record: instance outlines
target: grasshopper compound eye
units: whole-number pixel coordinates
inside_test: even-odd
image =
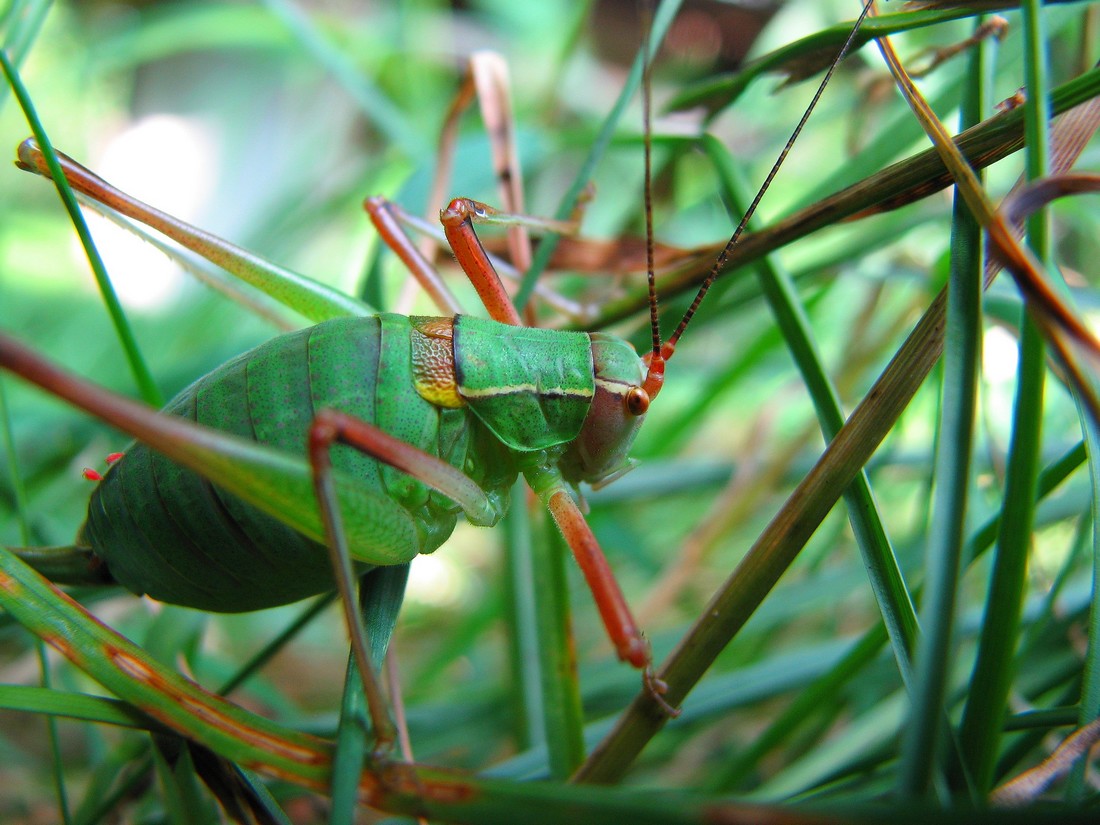
[[[624,395],[624,405],[625,409],[630,415],[639,416],[645,414],[649,407],[650,403],[650,395],[641,387],[634,387]]]

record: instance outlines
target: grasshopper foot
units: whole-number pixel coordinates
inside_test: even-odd
[[[659,707],[668,717],[673,719],[679,717],[682,711],[678,708],[672,706],[664,697],[668,690],[668,685],[656,675],[652,665],[647,665],[643,672],[642,680],[646,691]]]

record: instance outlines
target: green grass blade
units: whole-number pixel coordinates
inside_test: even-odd
[[[0,65],[45,156],[46,161],[62,201],[78,234],[125,355],[141,397],[152,406],[161,406],[164,401],[139,350],[134,336],[75,198],[64,177],[59,162],[27,91],[6,53],[0,50]]]
[[[22,67],[25,59],[39,35],[44,24],[51,4],[45,0],[29,0],[29,2],[10,2],[0,16],[0,30],[5,33],[0,49],[6,53],[14,66]],[[0,89],[0,111],[7,101],[10,88],[6,85]]]
[[[212,821],[216,815],[210,800],[200,789],[200,781],[187,743],[172,737],[155,737],[153,750],[154,768],[162,789],[166,814],[171,825],[198,825]]]
[[[533,581],[537,583],[535,593],[535,612],[539,641],[539,668],[542,678],[543,712],[542,724],[549,757],[551,777],[561,780],[569,778],[584,758],[583,723],[573,632],[570,623],[569,591],[566,570],[567,561],[571,558],[563,539],[550,518],[544,513],[540,513],[533,542]]]
[[[353,654],[349,656],[333,765],[332,800],[329,822],[333,825],[353,822],[359,799],[359,778],[375,744],[361,678]],[[375,679],[380,679],[388,647],[397,622],[409,573],[409,564],[375,568],[363,577],[360,584],[360,608],[370,647],[369,652]]]
[[[902,794],[921,794],[931,780],[944,723],[943,702],[949,663],[953,655],[952,641],[958,581],[963,555],[970,488],[978,373],[980,367],[982,316],[982,235],[976,222],[957,195],[953,208],[951,259],[948,288],[941,416],[936,453],[933,512],[929,532],[922,613],[924,633],[919,646],[909,725],[905,727],[900,778]],[[986,108],[989,50],[983,46],[973,51],[968,61],[968,82],[960,122],[960,132],[972,125]]]
[[[0,707],[10,710],[47,714],[51,716],[95,722],[105,724],[146,730],[155,724],[147,717],[133,709],[130,705],[115,699],[67,692],[54,688],[5,684],[0,686]]]
[[[9,481],[13,495],[15,515],[21,539],[27,545],[32,544],[29,523],[30,512],[27,505],[26,487],[19,469],[14,437],[11,424],[11,413],[6,395],[5,382],[0,378],[0,439],[8,457]],[[61,759],[56,717],[47,714],[46,721],[60,819],[67,825],[73,822]],[[40,674],[41,690],[51,692],[51,677],[44,644],[39,639],[35,646]]]
[[[540,641],[536,608],[538,601],[534,567],[532,522],[526,501],[526,484],[518,480],[512,491],[512,505],[504,520],[505,538],[505,566],[504,585],[506,605],[505,619],[509,633],[509,695],[515,742],[520,751],[546,745],[546,726],[542,722],[544,715],[543,681],[540,671]]]
[[[49,715],[45,718],[50,749],[59,814],[62,821],[67,825],[72,825],[72,816],[69,801],[69,795],[61,755],[61,750],[56,717]],[[45,644],[41,640],[37,640],[35,646],[41,677],[41,688],[48,691],[52,690],[51,679]]]
[[[1084,665],[1077,724],[1082,727],[1100,715],[1100,606],[1100,600],[1096,594],[1100,593],[1100,525],[1100,462],[1094,461],[1089,462],[1089,468],[1092,496],[1090,514],[1088,546],[1091,550],[1092,584],[1093,599],[1088,622],[1089,643]],[[1087,765],[1083,762],[1073,774],[1067,789],[1067,796],[1071,802],[1078,804],[1085,798],[1086,790],[1084,779]],[[1100,447],[1100,433],[1094,423],[1087,416],[1081,415],[1090,454],[1096,456],[1095,450]]]
[[[219,688],[218,693],[224,695],[231,693],[247,681],[252,675],[258,671],[286,646],[289,641],[293,638],[331,604],[335,597],[335,592],[319,596],[309,603],[303,610],[300,615],[291,622],[275,637],[242,665],[240,669]]]
[[[998,542],[979,651],[960,733],[966,767],[979,792],[986,792],[994,780],[993,771],[1015,665],[1014,654],[1023,602],[1026,568],[1035,509],[1046,366],[1043,336],[1029,317],[1021,321],[1019,376],[1005,493],[1005,513]],[[1034,102],[1047,100],[1046,49],[1038,3],[1026,2],[1024,8],[1028,94],[1027,115],[1028,145],[1026,150],[1028,177],[1032,181],[1045,175],[1049,166],[1046,111]],[[1028,242],[1042,261],[1050,261],[1050,243],[1045,210],[1028,221]]]

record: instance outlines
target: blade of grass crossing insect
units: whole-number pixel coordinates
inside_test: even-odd
[[[571,186],[563,198],[554,217],[563,221],[569,219],[611,140],[623,113],[639,85],[642,77],[642,56],[640,52],[632,66],[631,71],[616,101],[592,144],[588,154]],[[548,234],[541,241],[533,258],[530,269],[525,273],[514,299],[514,303],[518,311],[522,312],[534,289],[535,283],[547,265],[557,245],[559,236],[555,234]],[[652,55],[656,53],[683,0],[663,0],[654,16],[650,38]]]
[[[329,821],[333,825],[341,825],[353,823],[358,805],[359,781],[372,736],[362,680],[359,676],[354,655],[349,655],[334,758],[331,790],[332,804]],[[375,568],[361,578],[359,603],[370,646],[369,653],[376,677],[380,673],[402,604],[410,566],[403,564]]]
[[[574,644],[571,630],[567,568],[568,551],[561,536],[546,511],[539,507],[533,535],[533,579],[537,584],[534,590],[543,709],[543,729],[548,750],[550,775],[564,781],[584,759],[583,720]]]
[[[542,688],[542,681],[538,668],[540,663],[538,626],[535,606],[537,602],[530,514],[526,504],[527,490],[525,483],[520,479],[512,489],[512,504],[505,518],[505,573],[504,580],[506,620],[509,633],[510,696],[517,749],[526,750],[546,744]]]
[[[65,180],[56,154],[37,115],[28,92],[6,54],[0,50],[0,66],[17,98],[35,137],[44,154],[59,194],[76,230],[86,254],[141,396],[150,405],[158,407],[163,406],[163,399],[139,350],[135,338],[97,250],[71,188]]]
[[[950,268],[946,317],[941,417],[936,446],[934,497],[927,552],[925,600],[922,611],[924,632],[917,655],[918,667],[912,696],[911,723],[904,734],[902,772],[904,790],[916,794],[930,781],[931,755],[943,730],[942,709],[953,634],[957,584],[964,547],[981,340],[982,251],[980,227],[957,194],[953,211]],[[990,50],[984,43],[971,51],[966,75],[969,79],[960,116],[960,132],[975,123],[987,108]]]
[[[1043,336],[1027,316],[1022,319],[1017,388],[1006,479],[1004,516],[997,545],[978,654],[960,730],[966,769],[982,797],[991,786],[1007,700],[1014,672],[1014,657],[1025,593],[1025,577],[1035,512],[1046,366]],[[1027,99],[1025,113],[1027,134],[1026,165],[1029,180],[1045,176],[1048,167],[1046,58],[1041,5],[1037,0],[1027,0],[1023,5]],[[1044,209],[1028,220],[1027,242],[1041,261],[1050,262],[1051,249],[1046,213]]]
[[[874,502],[866,474],[861,471],[844,493],[850,520],[863,556],[875,595],[894,646],[894,653],[903,677],[908,683],[910,672],[909,658],[915,644],[918,630],[915,612],[897,560]],[[808,389],[826,440],[833,440],[844,423],[844,416],[838,395],[827,374],[811,332],[809,321],[790,277],[772,258],[765,256],[757,270],[758,280],[786,343]],[[719,173],[726,197],[734,215],[743,214],[752,196],[736,169],[731,155],[719,141],[708,135],[704,137],[704,147]]]
[[[310,777],[309,782],[324,782],[328,772],[327,761],[314,758],[323,751],[320,740],[282,727],[215,698],[161,666],[138,647],[102,625],[90,620],[79,606],[66,599],[9,551],[0,548],[0,601],[24,626],[56,647],[92,677],[119,696],[185,730],[188,735],[235,761],[273,766],[291,776]]]

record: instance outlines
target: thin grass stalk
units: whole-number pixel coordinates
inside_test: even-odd
[[[512,490],[512,505],[504,520],[505,540],[505,567],[503,581],[506,626],[508,633],[508,655],[510,714],[517,749],[524,750],[546,745],[546,727],[543,723],[544,715],[539,649],[540,645],[535,607],[536,603],[532,522],[527,504],[526,483],[519,479]]]
[[[164,400],[140,351],[131,327],[97,250],[74,194],[63,174],[60,163],[34,107],[32,100],[17,71],[5,52],[0,49],[0,66],[22,109],[36,139],[43,152],[51,175],[63,204],[79,237],[134,379],[141,396],[151,406],[162,407]]]
[[[63,763],[56,715],[46,715],[44,720],[47,730],[52,771],[59,817],[65,825],[72,825],[73,821]],[[35,651],[41,676],[40,684],[43,690],[52,690],[52,682],[45,643],[40,639],[35,639]]]
[[[584,758],[583,719],[574,642],[570,618],[570,600],[566,565],[569,555],[558,531],[543,509],[539,509],[533,522],[536,526],[533,536],[533,575],[540,673],[542,678],[543,715],[542,722],[551,778],[562,780],[571,775]]]
[[[1019,379],[1012,430],[1005,491],[1005,514],[999,534],[977,659],[960,729],[965,771],[982,797],[993,785],[995,762],[1015,666],[1014,656],[1025,595],[1025,577],[1035,512],[1046,364],[1044,338],[1029,316],[1022,317],[1018,375]],[[1048,173],[1046,45],[1040,4],[1034,0],[1023,3],[1027,97],[1025,120],[1027,127],[1026,164],[1028,180],[1036,180]],[[1028,220],[1027,241],[1041,261],[1050,261],[1050,246],[1045,209]]]
[[[7,399],[4,380],[0,378],[0,440],[8,457],[7,465],[15,512],[15,516],[22,542],[26,545],[32,544],[26,489],[20,470],[11,423],[11,412]],[[66,825],[73,823],[68,791],[62,763],[56,716],[47,714],[44,720],[47,730],[54,784],[56,789],[59,819]],[[35,649],[40,675],[40,687],[49,692],[52,688],[46,648],[41,639],[35,639]]]
[[[336,735],[330,787],[331,806],[328,819],[329,825],[342,825],[353,821],[358,802],[358,778],[364,766],[371,743],[369,716],[361,677],[353,654],[349,653],[344,679],[344,686]]]
[[[925,794],[937,769],[937,756],[944,726],[944,698],[951,656],[958,580],[964,548],[981,348],[982,314],[982,232],[957,192],[953,203],[951,253],[946,316],[941,414],[934,471],[934,499],[926,557],[926,583],[922,617],[923,634],[918,648],[910,720],[903,735],[899,789],[903,795],[918,796]],[[990,61],[989,47],[983,43],[970,52],[966,74],[969,79],[960,116],[960,132],[973,125],[987,108]]]
[[[1018,395],[1013,418],[1013,431],[1005,490],[1006,506],[997,545],[981,641],[960,732],[968,774],[979,792],[987,792],[994,782],[993,771],[1011,684],[1015,670],[1013,652],[1018,638],[1020,614],[1023,608],[1027,555],[1031,545],[1031,533],[1034,523],[1035,491],[1038,460],[1046,352],[1042,335],[1028,318],[1023,318],[1019,351],[1020,362]]]
[[[1088,644],[1083,663],[1082,682],[1078,702],[1077,725],[1082,728],[1100,716],[1100,462],[1094,459],[1100,455],[1100,429],[1090,417],[1080,410],[1084,441],[1093,460],[1088,463],[1091,495],[1089,524],[1082,527],[1088,529],[1088,544],[1091,549],[1092,595],[1087,632]],[[1081,28],[1081,58],[1084,66],[1095,64],[1100,53],[1098,46],[1097,27],[1100,22],[1100,9],[1091,6],[1083,12]],[[1089,791],[1086,782],[1088,759],[1082,759],[1071,773],[1066,785],[1065,799],[1076,807],[1084,801]]]
[[[303,629],[328,607],[336,598],[335,591],[317,597],[306,605],[302,612],[271,640],[241,665],[240,669],[221,685],[217,692],[222,695],[227,695],[238,688],[282,650]]]
[[[1092,579],[1092,597],[1087,630],[1089,642],[1083,664],[1082,682],[1079,699],[1077,724],[1082,727],[1100,716],[1100,462],[1095,459],[1088,464],[1091,494],[1090,510],[1091,514],[1090,536]],[[1079,805],[1086,797],[1088,790],[1085,780],[1088,764],[1087,760],[1082,760],[1071,776],[1066,791],[1067,801]],[[1081,419],[1089,454],[1095,457],[1100,449],[1100,431],[1090,417],[1082,414]]]

